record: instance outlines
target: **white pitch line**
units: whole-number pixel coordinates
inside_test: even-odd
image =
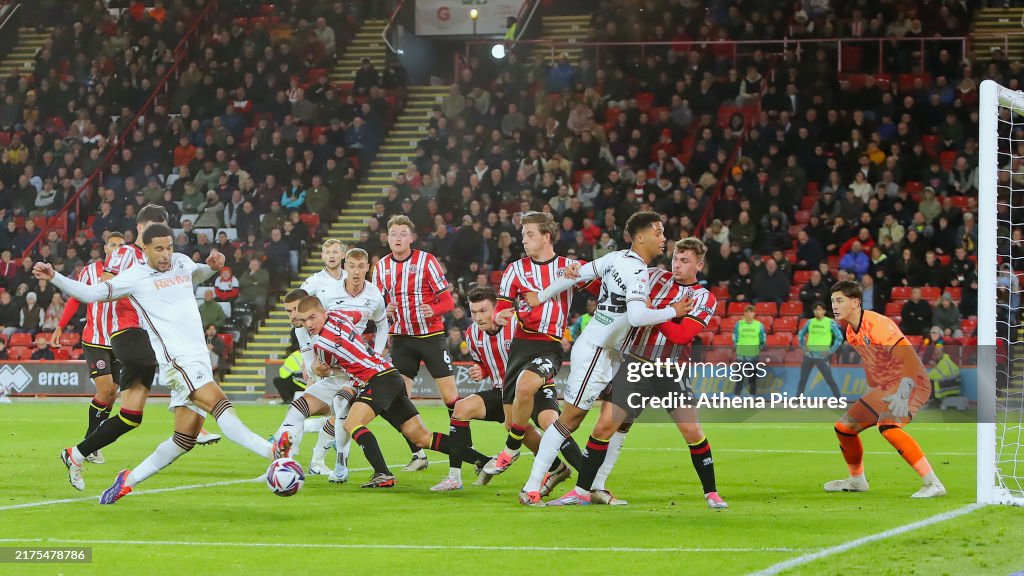
[[[241,479],[171,487],[137,491],[133,491],[129,496],[134,496],[150,494],[182,491],[258,482],[264,480],[266,474],[250,479]],[[25,503],[5,506],[0,507],[0,512],[11,510],[31,508],[69,503],[98,500],[99,495],[74,498],[59,499]],[[372,471],[371,467],[350,469],[350,473],[357,472]],[[447,463],[447,461],[431,461],[432,464]],[[404,465],[397,464],[388,466],[394,468]]]
[[[329,543],[237,542],[187,541],[143,540],[58,539],[53,538],[37,539],[0,539],[0,542],[41,542],[65,545],[70,544],[129,545],[217,547],[258,548],[352,549],[409,550],[461,550],[465,551],[560,552],[579,552],[584,553],[607,552],[640,553],[773,553],[808,552],[807,548],[768,547],[752,548],[655,547],[587,547],[472,545],[387,544],[381,543],[351,544]]]
[[[947,512],[932,516],[916,522],[880,532],[783,561],[748,575],[749,576],[773,576],[790,569],[819,559],[846,552],[850,550],[864,545],[910,532],[965,515],[984,507],[984,505],[975,503]]]
[[[838,450],[799,450],[777,449],[738,449],[716,448],[712,451],[716,453],[722,452],[731,453],[748,453],[783,454],[787,453],[800,454],[819,454],[836,455],[842,453]],[[625,446],[621,449],[625,451],[688,451],[688,448],[680,447],[637,447]],[[929,454],[937,456],[969,456],[973,457],[977,456],[977,452],[929,452]],[[896,455],[896,451],[866,451],[865,454],[872,455]]]

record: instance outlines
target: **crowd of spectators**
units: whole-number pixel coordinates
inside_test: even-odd
[[[15,121],[0,128],[12,141],[4,148],[0,195],[0,298],[0,324],[5,332],[46,333],[47,327],[33,320],[52,300],[30,273],[32,261],[46,261],[70,276],[102,256],[100,244],[110,232],[122,231],[130,243],[135,240],[134,216],[142,206],[152,202],[168,208],[177,251],[203,260],[214,247],[227,254],[228,268],[218,280],[214,300],[229,303],[226,315],[261,318],[271,297],[297,273],[308,242],[320,234],[320,214],[336,213],[347,201],[394,114],[396,102],[384,88],[404,85],[404,70],[397,64],[378,74],[369,64],[354,84],[338,86],[327,82],[327,69],[348,44],[363,17],[363,1],[320,3],[289,1],[272,5],[248,0],[222,0],[199,27],[199,39],[145,116],[129,129],[120,147],[116,140],[174,61],[173,48],[209,0],[181,0],[145,9],[133,2],[116,18],[99,3],[76,2],[57,18],[51,40],[38,52],[34,73],[17,72],[0,86],[4,97],[16,105]],[[80,229],[69,237],[59,225],[27,251],[46,222],[79,188],[85,190],[69,225]],[[59,189],[45,209],[32,203],[53,188]],[[101,177],[83,186],[95,170]],[[230,316],[219,325],[232,328]]]

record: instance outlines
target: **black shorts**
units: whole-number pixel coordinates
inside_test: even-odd
[[[120,376],[118,383],[121,390],[129,389],[136,381],[140,382],[150,390],[157,368],[157,361],[147,333],[141,328],[130,328],[112,335],[111,340],[113,355],[121,364]]]
[[[503,400],[503,394],[501,388],[492,388],[492,389],[481,391],[470,395],[475,395],[479,397],[483,400],[485,408],[485,415],[483,420],[487,421],[503,423],[505,419]]]
[[[563,354],[560,342],[552,340],[537,340],[515,339],[510,347],[503,385],[505,404],[512,404],[516,393],[516,382],[521,372],[528,371],[538,374],[547,383],[552,382],[560,369],[563,359]],[[557,408],[557,397],[554,402]]]
[[[682,397],[692,405],[694,397],[688,375],[684,374],[680,379],[665,376],[637,377],[639,373],[636,368],[630,370],[630,365],[649,363],[627,355],[608,388],[602,394],[601,399],[607,401],[620,408],[626,413],[626,422],[634,422],[644,410],[643,401],[658,398],[663,403],[671,398],[678,403]],[[635,375],[630,377],[631,372]]]
[[[430,375],[435,379],[454,375],[446,336],[442,333],[421,337],[402,335],[391,335],[391,357],[392,363],[402,375],[413,379],[418,375],[420,363],[424,363]]]
[[[393,426],[396,430],[400,430],[402,424],[419,413],[408,396],[405,383],[397,371],[387,371],[374,376],[360,391],[354,401],[368,404],[377,416],[381,416]]]
[[[533,411],[531,417],[534,422],[540,427],[539,415],[546,410],[553,410],[560,415],[560,408],[558,403],[557,392],[554,383],[550,381],[535,393]]]
[[[84,342],[82,343],[85,359],[89,368],[90,378],[94,379],[104,376],[111,375],[115,384],[119,382],[120,372],[121,366],[114,356],[112,349],[109,347],[93,345]]]

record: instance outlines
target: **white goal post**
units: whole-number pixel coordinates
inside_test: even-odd
[[[1024,196],[1024,187],[1014,190],[1013,177],[1024,177],[1024,164],[1015,171],[1016,159],[1024,160],[1016,145],[1024,141],[1012,139],[1016,129],[1024,130],[1024,93],[1008,89],[989,79],[980,85],[979,134],[978,272],[977,449],[977,499],[978,503],[1024,505],[1024,395],[1018,370],[1024,366],[1024,342],[1020,337],[1021,326],[1015,319],[1015,310],[1007,305],[1005,320],[1000,322],[996,312],[999,305],[999,260],[1010,262],[1013,273],[1019,269],[1010,256],[1010,237],[1014,224],[1024,225],[1013,221],[1015,191]],[[1003,230],[1008,237],[999,238]]]

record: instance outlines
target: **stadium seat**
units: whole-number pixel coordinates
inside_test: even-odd
[[[761,357],[761,361],[769,364],[770,365],[780,365],[784,364],[787,351],[785,348],[767,348],[762,351]]]
[[[29,347],[33,345],[34,341],[31,334],[27,333],[15,333],[10,336],[8,343],[8,346],[12,348],[21,346],[24,347]]]
[[[61,361],[66,361],[70,359],[70,349],[66,347],[62,347],[58,348],[53,348],[54,359]]]
[[[922,287],[921,290],[922,298],[927,301],[932,305],[934,305],[940,299],[941,295],[941,289],[937,287]]]
[[[782,316],[775,320],[772,331],[777,334],[780,333],[794,334],[798,331],[797,327],[799,319],[797,316]]]
[[[809,282],[811,277],[812,271],[808,270],[799,270],[794,272],[793,283],[801,286]]]
[[[73,360],[78,360],[84,355],[84,351],[81,347],[77,347],[70,350],[70,358]]]
[[[736,324],[742,317],[740,316],[727,316],[722,319],[719,329],[719,333],[727,334],[731,337],[734,328]]]
[[[711,342],[712,345],[717,347],[726,346],[730,346],[734,345],[731,333],[721,333],[714,335],[714,336]]]
[[[779,314],[783,316],[792,315],[801,316],[803,313],[803,306],[802,302],[790,300],[782,304],[780,309]]]
[[[722,316],[712,316],[709,320],[707,324],[707,329],[717,332],[720,326],[722,320]]]
[[[742,315],[749,304],[748,302],[741,302],[733,301],[728,304],[727,314],[731,316],[738,315]]]
[[[714,295],[716,299],[720,301],[724,301],[728,299],[728,288],[720,286],[712,286],[709,291]],[[721,305],[718,306],[721,307]]]
[[[923,337],[918,335],[907,335],[906,337],[909,343],[915,347],[920,347],[923,342]]]
[[[889,316],[900,315],[902,312],[902,302],[890,302],[886,304],[885,315]]]
[[[778,313],[778,305],[774,302],[759,302],[755,304],[755,313],[760,316],[761,315],[776,316]]]
[[[719,347],[717,348],[713,348],[707,351],[704,358],[704,362],[723,363],[728,363],[732,361],[734,353],[734,349],[730,348]]]
[[[967,318],[965,319],[961,319],[960,323],[960,327],[963,332],[965,336],[974,334],[977,328],[977,319]]]
[[[758,315],[754,318],[763,324],[764,328],[767,333],[771,333],[773,328],[775,318],[772,316],[762,315]]]
[[[912,287],[898,286],[891,289],[890,297],[894,300],[906,300],[911,297]]]
[[[501,282],[503,274],[502,270],[496,270],[491,272],[489,280],[491,285],[495,286],[499,286]]]
[[[962,287],[947,287],[944,291],[950,294],[953,300],[958,301],[962,299]]]
[[[766,340],[766,346],[787,347],[792,343],[793,335],[789,333],[776,333],[767,335]]]
[[[76,332],[66,332],[61,335],[59,342],[60,342],[61,346],[70,347],[74,347],[78,345],[80,341],[80,334]]]
[[[702,343],[707,344],[711,344],[714,340],[715,336],[716,336],[714,332],[710,330],[704,330],[706,331],[701,331],[698,335]]]
[[[15,347],[8,348],[8,356],[10,360],[26,360],[30,359],[32,352],[30,348],[23,346],[19,346]]]

